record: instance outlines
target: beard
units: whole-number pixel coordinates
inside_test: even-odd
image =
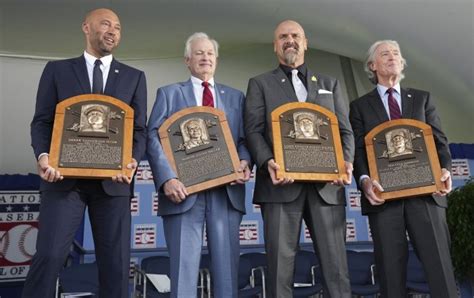
[[[288,43],[283,46],[283,53],[284,60],[287,65],[293,65],[296,61],[298,57],[299,49],[299,45],[296,43]],[[290,47],[292,49],[288,51],[287,51]]]
[[[288,65],[294,65],[296,61],[297,57],[297,53],[295,52],[287,52],[289,53],[285,53],[284,56],[285,63]]]

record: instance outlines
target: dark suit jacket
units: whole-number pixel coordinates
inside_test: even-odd
[[[49,153],[56,106],[60,101],[78,95],[91,93],[85,58],[81,57],[64,60],[48,62],[41,77],[38,89],[35,113],[31,125],[31,138],[35,156],[37,159],[40,153]],[[145,76],[143,72],[121,63],[113,59],[105,87],[104,94],[114,97],[123,101],[134,109],[134,127],[132,156],[139,162],[145,152],[146,144],[146,112],[147,100]],[[131,186],[124,184],[114,183],[110,178],[102,181],[103,191],[112,196],[129,196],[131,192]],[[65,179],[61,181],[52,183],[41,181],[40,190],[68,191],[74,187],[76,179]]]
[[[291,202],[297,198],[304,184],[298,183],[282,186],[274,186],[268,173],[267,161],[274,157],[271,127],[271,111],[284,104],[298,101],[292,85],[285,73],[279,68],[250,79],[248,86],[244,118],[244,122],[248,148],[254,161],[257,165],[256,182],[254,197],[254,203],[275,202]],[[308,68],[307,73],[308,98],[306,102],[317,104],[334,112],[337,116],[345,161],[352,162],[354,151],[354,142],[352,130],[348,118],[348,105],[342,93],[341,87],[336,79],[320,74],[315,74]],[[314,184],[325,201],[331,204],[345,204],[344,188],[326,184]],[[338,196],[334,195],[337,190]]]
[[[350,106],[350,120],[354,132],[356,148],[355,152],[354,169],[354,176],[358,184],[361,175],[369,175],[369,172],[364,138],[368,132],[378,125],[389,120],[389,118],[376,88],[374,90],[363,96],[353,101]],[[448,141],[441,128],[441,123],[434,106],[429,93],[425,91],[408,88],[401,88],[402,118],[413,119],[425,122],[431,126],[438,154],[441,167],[449,170],[451,167],[451,158],[448,145]],[[381,211],[385,205],[377,206],[372,206],[362,193],[362,214]],[[445,207],[447,202],[445,197],[434,197],[437,204]]]

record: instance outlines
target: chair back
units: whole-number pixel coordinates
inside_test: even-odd
[[[349,250],[347,252],[347,257],[349,273],[350,280],[351,284],[356,285],[365,285],[372,284],[372,277],[371,266],[375,263],[374,256],[372,252],[368,252],[362,251],[360,252]]]
[[[409,253],[407,267],[407,281],[421,283],[425,283],[427,282],[422,264],[413,250],[410,250]]]
[[[319,262],[314,252],[302,250],[299,250],[295,257],[294,276],[294,283],[312,283],[312,279],[311,268],[313,266],[319,266]]]
[[[86,263],[82,264],[74,264],[70,266],[65,268],[60,272],[59,277],[59,282],[61,289],[63,293],[68,292],[68,293],[77,292],[89,292],[94,293],[98,295],[99,289],[98,267],[96,263]]]
[[[170,276],[170,260],[168,256],[150,256],[152,257],[147,257],[143,259],[142,259],[140,268],[145,272],[151,274],[164,274]]]

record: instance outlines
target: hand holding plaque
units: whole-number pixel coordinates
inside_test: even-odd
[[[131,180],[134,169],[127,166],[132,162],[132,142],[134,110],[122,101],[109,96],[96,94],[84,94],[61,101],[56,107],[56,111],[49,157],[49,165],[58,170],[64,177],[87,178],[114,178],[119,182],[126,182]]]
[[[224,112],[210,107],[190,107],[175,113],[164,122],[159,129],[159,135],[163,150],[178,178],[186,188],[188,194],[194,193],[242,179],[243,173],[239,171],[240,162]],[[178,196],[174,197],[179,200]]]
[[[329,110],[315,104],[298,102],[299,103],[290,103],[280,106],[272,112],[272,126],[275,161],[281,168],[276,172],[278,179],[285,177],[297,181],[313,181],[332,182],[336,180],[349,180],[346,174],[346,169],[343,158],[341,141],[339,131],[337,117]]]
[[[387,200],[414,197],[420,195],[444,192],[444,188],[441,178],[441,170],[431,128],[430,126],[423,122],[410,119],[399,119],[382,123],[370,131],[365,138],[366,149],[370,174],[371,178],[379,182],[384,191],[376,194],[382,199]]]

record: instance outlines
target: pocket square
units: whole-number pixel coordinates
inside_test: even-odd
[[[319,89],[318,92],[318,94],[334,94],[332,92],[324,89]]]

